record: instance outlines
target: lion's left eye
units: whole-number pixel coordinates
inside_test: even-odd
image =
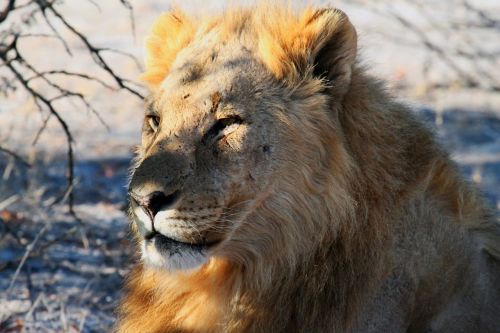
[[[243,123],[243,121],[241,117],[234,115],[236,116],[231,116],[219,119],[215,123],[205,135],[205,139],[210,138],[219,138],[225,132],[227,132],[228,129],[232,128],[236,128],[236,126]]]
[[[160,123],[160,117],[151,115],[152,116],[147,116],[147,121],[151,129],[155,132],[157,131]]]

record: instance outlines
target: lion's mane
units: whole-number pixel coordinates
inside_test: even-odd
[[[424,257],[429,246],[417,222],[424,218],[431,222],[430,231],[439,243],[455,227],[464,232],[474,233],[477,246],[499,258],[499,230],[479,197],[459,175],[454,165],[435,142],[431,133],[415,119],[405,106],[393,100],[385,91],[383,84],[364,73],[364,69],[356,63],[356,34],[344,13],[336,10],[319,11],[308,9],[299,14],[289,9],[261,6],[253,9],[228,9],[220,16],[193,19],[178,11],[162,15],[154,26],[148,44],[147,70],[143,77],[150,86],[158,85],[169,72],[170,67],[177,54],[196,37],[218,27],[221,43],[245,30],[255,53],[276,79],[283,81],[283,91],[297,112],[308,110],[308,120],[297,119],[301,133],[289,133],[289,141],[281,144],[293,147],[301,146],[303,160],[294,160],[294,150],[289,151],[290,161],[299,176],[281,179],[277,190],[256,207],[252,223],[239,235],[249,248],[235,255],[227,248],[227,256],[211,258],[207,264],[193,272],[168,272],[137,265],[127,284],[127,294],[120,309],[119,332],[266,332],[319,331],[340,332],[348,331],[359,321],[366,302],[392,273],[409,246],[418,246]],[[322,53],[315,55],[322,60],[317,67],[309,68],[305,62],[317,43],[322,44]],[[462,254],[460,247],[445,241],[442,246],[449,249],[449,259]],[[320,71],[327,71],[337,79],[327,84],[316,75]],[[336,118],[335,126],[320,119],[326,108]],[[450,265],[443,263],[435,272],[449,271],[453,276],[458,275],[450,259]],[[274,242],[259,240],[249,242],[256,229]],[[439,229],[433,226],[442,220],[454,221]],[[450,288],[460,285],[457,276],[450,279]],[[414,238],[399,236],[414,233]],[[450,289],[442,299],[454,292]]]

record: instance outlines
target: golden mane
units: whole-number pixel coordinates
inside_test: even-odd
[[[309,6],[302,11],[295,10],[289,7],[265,4],[264,2],[251,10],[240,7],[229,7],[223,14],[223,20],[218,16],[189,17],[179,9],[160,15],[153,25],[150,36],[146,42],[146,70],[141,78],[152,87],[159,85],[166,76],[179,51],[188,45],[196,34],[206,34],[215,28],[220,36],[221,40],[233,38],[245,31],[251,30],[250,37],[255,39],[254,43],[258,45],[258,55],[271,72],[279,79],[287,78],[293,82],[300,79],[300,72],[304,71],[308,65],[308,60],[314,58],[327,41],[336,35],[335,41],[344,49],[339,51],[338,57],[350,57],[353,62],[356,55],[356,34],[354,29],[344,13],[337,9],[318,11]]]
[[[150,36],[146,42],[147,55],[145,60],[146,70],[142,77],[145,82],[152,86],[158,85],[165,77],[169,71],[170,67],[179,51],[185,47],[191,40],[195,31],[195,27],[184,13],[178,10],[160,15],[153,25]]]

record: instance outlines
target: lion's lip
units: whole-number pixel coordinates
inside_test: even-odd
[[[219,243],[219,241],[206,242],[194,243],[185,242],[174,239],[157,232],[152,232],[144,237],[147,242],[152,242],[157,250],[161,252],[168,252],[172,254],[188,250],[200,252],[209,249],[213,247]]]

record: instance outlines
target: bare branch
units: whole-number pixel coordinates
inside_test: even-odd
[[[100,48],[100,51],[103,52],[109,52],[118,54],[126,57],[133,61],[138,70],[143,71],[143,67],[137,58],[133,55],[127,52],[110,48]]]
[[[27,167],[31,167],[31,164],[26,161],[26,160],[16,153],[4,147],[0,146],[0,152],[1,152],[13,157],[14,158],[19,162]]]
[[[486,12],[481,10],[474,6],[469,2],[469,1],[465,0],[461,3],[463,3],[464,8],[471,12],[477,14],[480,19],[481,23],[477,25],[478,27],[487,28],[500,28],[500,20],[494,19],[489,16]]]
[[[40,230],[34,239],[26,248],[25,254],[23,256],[12,278],[8,288],[7,289],[7,294],[9,294],[24,264],[28,258],[31,252],[41,236],[44,234],[47,229],[47,227],[45,224]]]
[[[109,65],[103,58],[101,54],[103,50],[92,45],[86,37],[72,25],[55,9],[52,4],[52,3],[43,8],[44,11],[48,10],[54,14],[61,22],[64,26],[80,39],[81,42],[85,45],[95,62],[97,64],[102,68],[115,80],[119,87],[126,90],[135,95],[140,99],[144,99],[144,96],[140,92],[135,89],[128,86],[123,78],[116,74],[112,68]]]
[[[8,1],[4,9],[0,11],[0,23],[6,20],[10,13],[11,12],[14,10],[15,0],[8,0]]]
[[[42,10],[42,13],[43,17],[49,28],[53,33],[55,37],[56,38],[60,41],[63,46],[65,50],[68,55],[72,56],[72,53],[70,48],[66,41],[61,35],[57,29],[55,28],[50,20],[47,16],[45,12],[45,11]]]
[[[124,7],[128,9],[130,18],[130,20],[132,35],[134,39],[135,42],[136,38],[136,30],[134,12],[133,7],[129,1],[127,0],[120,0],[120,2]]]
[[[465,21],[461,18],[457,23],[452,19],[445,21],[436,20],[429,12],[429,6],[421,1],[417,0],[409,3],[419,13],[418,17],[424,18],[429,27],[443,39],[447,40],[455,39],[460,32],[464,46],[458,43],[451,45],[432,41],[431,34],[399,13],[394,9],[378,6],[375,3],[361,0],[350,0],[351,3],[367,8],[381,16],[393,19],[402,27],[417,37],[419,45],[425,47],[430,53],[423,69],[424,73],[428,72],[433,63],[443,63],[458,79],[459,83],[462,88],[480,89],[495,93],[500,91],[500,80],[489,70],[481,65],[486,62],[493,68],[498,61],[500,53],[496,50],[487,50],[481,49],[480,45],[474,45],[475,38],[469,39],[467,33],[462,33],[459,29],[467,28],[472,26],[489,30],[500,28],[500,21],[490,17],[488,13],[474,6],[466,0],[462,1],[463,9],[471,13]],[[454,81],[431,84],[433,88],[446,89],[458,82]],[[398,39],[389,35],[393,40]]]
[[[40,137],[45,130],[49,120],[50,120],[51,114],[49,113],[45,118],[42,123],[42,124],[38,130],[32,142],[32,145],[36,145]],[[40,107],[39,108],[40,110]]]
[[[64,70],[49,70],[51,71],[46,71],[40,72],[36,75],[27,79],[29,81],[40,78],[45,78],[48,76],[55,75],[59,75],[75,77],[83,79],[90,81],[93,81],[98,83],[104,87],[110,90],[115,91],[117,90],[117,88],[110,85],[104,81],[100,79],[86,74],[73,72]]]
[[[52,117],[56,118],[66,138],[67,146],[67,164],[66,187],[59,200],[68,200],[69,212],[77,219],[73,209],[74,199],[73,193],[75,188],[73,138],[69,127],[62,115],[62,108],[58,101],[66,100],[70,103],[75,99],[90,112],[109,130],[109,127],[85,94],[78,91],[67,88],[56,80],[57,76],[67,78],[84,80],[98,84],[112,91],[124,90],[143,100],[138,84],[118,74],[104,57],[105,53],[111,52],[130,58],[140,70],[140,65],[136,58],[130,54],[119,50],[94,46],[86,36],[66,19],[54,6],[62,1],[50,0],[28,0],[20,4],[20,1],[10,0],[0,12],[0,23],[5,20],[12,11],[26,8],[26,12],[22,19],[5,30],[0,31],[0,67],[6,68],[12,77],[2,75],[0,79],[2,94],[7,94],[18,86],[23,88],[32,97],[35,104],[40,112],[48,112],[34,138],[33,145],[37,142]],[[59,69],[39,70],[27,60],[25,49],[19,48],[18,41],[25,38],[55,38],[62,44],[66,53],[71,56],[74,52],[62,33],[61,28],[67,30],[82,43],[96,65],[114,81],[110,83],[104,79],[85,73],[76,72],[69,69]],[[37,20],[40,16],[52,33],[37,33],[23,32],[23,27],[27,27]],[[51,96],[42,88],[36,88],[31,82],[39,80],[56,92],[56,96]],[[120,0],[121,4],[129,11],[134,32],[133,8],[128,0]],[[96,1],[88,0],[92,4],[100,10]],[[74,107],[79,108],[79,104]]]
[[[67,186],[65,192],[70,194],[68,195],[69,201],[69,214],[76,215],[73,208],[74,198],[72,188],[73,190],[74,176],[74,164],[73,141],[73,137],[65,120],[63,119],[55,108],[52,101],[49,100],[36,90],[30,87],[29,83],[15,67],[10,63],[6,65],[19,82],[33,98],[44,105],[48,110],[57,120],[62,128],[67,140],[67,168],[68,172],[67,177]]]

